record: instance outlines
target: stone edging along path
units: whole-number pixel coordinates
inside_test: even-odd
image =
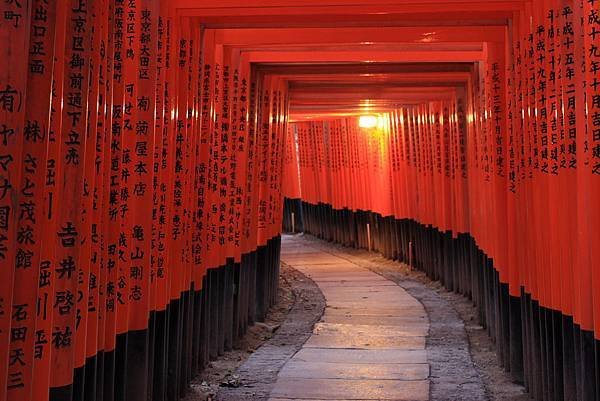
[[[312,334],[312,330],[323,314],[325,306],[325,300],[317,285],[310,279],[295,269],[289,268],[292,276],[290,282],[295,298],[294,303],[287,317],[273,337],[251,355],[249,359],[235,372],[239,377],[241,386],[237,388],[221,388],[218,393],[216,399],[226,401],[248,400],[253,401],[267,400],[277,380],[277,375],[287,361],[297,353]]]

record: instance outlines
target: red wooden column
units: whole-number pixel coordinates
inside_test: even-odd
[[[19,244],[17,227],[19,220],[19,206],[17,202],[23,189],[22,180],[22,161],[26,106],[27,86],[28,56],[32,2],[4,2],[0,7],[0,13],[5,17],[0,30],[0,38],[3,44],[2,51],[3,59],[8,62],[0,73],[0,158],[1,162],[0,167],[0,257],[5,275],[0,284],[1,303],[0,330],[0,399],[7,399],[7,390],[26,391],[30,384],[24,382],[27,378],[22,370],[24,366],[20,361],[21,355],[11,354],[11,324],[16,311],[19,320],[24,322],[33,319],[34,311],[30,305],[22,306],[12,304],[17,248]]]
[[[201,247],[200,254],[200,263],[203,277],[206,273],[207,269],[213,267],[208,258],[209,240],[209,219],[210,215],[208,211],[210,189],[209,182],[211,182],[210,172],[213,168],[210,164],[211,143],[213,118],[213,106],[211,94],[214,87],[214,79],[213,75],[214,63],[214,30],[204,30],[202,37],[202,73],[200,85],[201,91],[200,128],[200,150],[198,164],[198,206],[197,217],[199,221],[198,228],[200,232],[199,243]]]
[[[271,131],[272,107],[273,103],[272,98],[272,84],[270,79],[264,79],[260,92],[259,110],[258,145],[258,155],[259,159],[258,166],[259,197],[258,210],[258,232],[257,245],[260,247],[265,246],[268,239],[267,224],[269,185],[269,163],[271,140],[270,129]]]
[[[283,212],[283,193],[282,189],[283,179],[283,171],[284,151],[287,132],[287,114],[288,110],[287,103],[287,85],[284,81],[279,79],[277,89],[277,111],[275,125],[275,135],[276,145],[273,154],[274,160],[271,167],[273,172],[272,184],[273,190],[271,220],[271,239],[278,237],[281,232]],[[279,253],[274,253],[272,264],[275,266],[275,274],[279,272],[279,267],[278,263]],[[276,301],[275,295],[273,294],[272,304]],[[275,288],[277,284],[274,282],[273,287]],[[278,273],[274,279],[277,279]]]
[[[104,142],[105,153],[104,164],[107,169],[104,179],[104,187],[103,191],[106,201],[103,209],[104,219],[103,231],[105,270],[102,275],[104,283],[104,326],[99,328],[103,347],[104,383],[100,384],[105,397],[110,400],[114,400],[115,388],[116,350],[117,340],[118,320],[124,320],[118,316],[123,314],[124,293],[122,294],[119,281],[120,272],[124,263],[124,251],[121,250],[120,237],[122,222],[122,208],[124,204],[121,193],[122,159],[122,145],[124,118],[124,94],[125,90],[124,67],[124,9],[123,4],[112,0],[109,4],[108,20],[109,38],[107,44],[107,51],[109,62],[107,68],[107,78],[110,83],[107,95],[107,121]]]
[[[103,362],[106,282],[107,278],[104,254],[106,235],[104,229],[107,218],[107,209],[108,201],[105,191],[109,169],[106,164],[107,158],[110,154],[109,132],[110,126],[110,108],[112,104],[110,97],[111,80],[108,75],[110,70],[109,64],[111,59],[106,49],[110,40],[109,23],[109,15],[110,1],[103,1],[98,3],[94,16],[99,19],[98,27],[94,31],[93,43],[94,57],[92,62],[94,89],[91,93],[92,104],[94,104],[97,112],[90,114],[89,135],[90,139],[88,146],[91,161],[87,167],[86,175],[89,179],[90,194],[87,206],[89,211],[88,222],[90,226],[89,244],[89,273],[87,298],[83,298],[82,308],[88,310],[84,359],[86,364],[83,377],[83,399],[101,398],[103,393]],[[93,142],[94,148],[90,148]]]
[[[221,149],[220,144],[220,117],[222,97],[222,80],[223,62],[222,46],[218,45],[214,45],[213,63],[211,67],[211,100],[212,104],[211,119],[207,127],[210,136],[209,147],[209,160],[207,186],[208,188],[206,197],[207,223],[206,229],[207,237],[207,241],[205,245],[207,249],[207,268],[215,268],[219,266],[219,251],[220,249],[218,235],[219,192],[218,191],[219,182],[220,154]]]
[[[301,199],[300,182],[300,178],[298,172],[298,157],[296,149],[296,135],[297,129],[295,124],[290,124],[288,127],[288,131],[286,137],[286,144],[284,158],[284,175],[283,190],[284,196],[290,199]]]
[[[250,195],[247,201],[248,226],[246,235],[247,241],[247,250],[253,252],[257,250],[259,245],[259,210],[261,195],[261,182],[259,178],[261,173],[262,141],[262,130],[261,132],[262,122],[259,110],[262,99],[261,93],[260,76],[259,72],[253,71],[250,76],[249,87],[249,120],[248,124],[249,136],[249,171],[247,184]],[[249,321],[253,321],[255,317],[253,313],[250,312]],[[253,298],[249,298],[251,303]],[[254,310],[251,306],[249,310]],[[251,292],[250,296],[255,295]]]
[[[168,308],[170,299],[171,272],[173,267],[170,262],[171,217],[172,197],[173,145],[171,132],[174,89],[171,81],[175,68],[172,50],[173,21],[167,2],[160,2],[158,10],[157,29],[157,52],[156,67],[157,71],[156,88],[154,154],[154,178],[153,182],[154,208],[152,215],[152,239],[151,268],[155,275],[150,296],[150,306],[155,313],[154,330],[154,359],[151,363],[149,381],[152,385],[149,390],[152,398],[158,400],[165,400],[167,395],[168,373]]]
[[[239,249],[242,264],[241,269],[247,271],[240,271],[242,276],[246,281],[248,266],[247,259],[250,253],[254,250],[249,240],[252,218],[251,206],[253,197],[255,140],[254,135],[256,131],[255,124],[255,117],[251,113],[251,69],[246,57],[240,54],[239,65],[237,72],[238,99],[237,106],[237,120],[235,124],[238,131],[237,161],[240,168],[237,178],[236,186],[241,193],[240,203],[236,209],[236,213],[240,213],[241,217],[238,222],[239,228]],[[244,311],[239,313],[247,320],[247,304]],[[247,293],[242,301],[242,306],[245,305]]]
[[[64,77],[63,124],[62,131],[58,139],[61,143],[62,170],[59,175],[58,181],[61,188],[61,206],[58,210],[57,233],[55,238],[57,245],[53,312],[51,388],[51,399],[70,399],[73,395],[73,385],[76,351],[76,333],[80,317],[75,304],[77,298],[80,272],[85,270],[81,258],[81,248],[84,242],[85,230],[81,220],[81,199],[84,193],[84,169],[86,158],[86,152],[88,115],[89,75],[90,67],[88,59],[91,54],[91,31],[84,29],[90,18],[94,3],[72,1],[67,16],[67,30],[64,53],[65,61]]]
[[[129,81],[126,85],[126,91],[130,96],[126,104],[126,115],[130,109],[130,128],[127,133],[125,151],[129,152],[127,156],[131,161],[127,186],[130,200],[129,223],[125,232],[129,247],[129,264],[127,273],[129,281],[129,290],[126,296],[130,305],[128,321],[128,357],[127,399],[146,399],[148,389],[149,339],[148,325],[151,311],[150,287],[155,275],[155,270],[152,264],[152,218],[153,209],[154,157],[156,127],[154,121],[156,108],[158,32],[159,3],[154,0],[138,0],[135,4],[135,9],[130,9],[127,20],[128,63],[127,68]]]
[[[276,209],[276,219],[274,228],[275,236],[279,236],[281,233],[281,228],[283,220],[284,197],[283,192],[284,169],[283,165],[285,154],[285,143],[288,134],[290,105],[289,96],[289,90],[288,83],[282,79],[281,84],[281,93],[280,100],[281,104],[280,108],[279,125],[279,147],[278,151],[279,163],[278,169],[279,173],[278,188],[278,206]],[[277,253],[276,255],[277,273],[277,278],[279,274],[279,269],[278,260],[281,254]]]
[[[41,220],[46,228],[41,244],[38,298],[44,304],[45,308],[39,308],[36,321],[36,334],[33,384],[32,389],[32,399],[47,400],[49,396],[51,361],[52,317],[51,300],[54,296],[54,284],[52,268],[57,265],[55,257],[56,244],[55,237],[57,217],[57,204],[59,197],[58,175],[62,161],[59,155],[61,143],[58,139],[61,131],[62,117],[62,111],[64,60],[62,54],[54,58],[53,63],[52,93],[51,102],[50,122],[48,130],[47,157],[44,176],[43,210]],[[56,15],[56,25],[54,47],[57,51],[64,49],[66,36],[65,27],[67,15],[67,11],[57,6]]]
[[[102,166],[98,166],[98,144],[103,145],[102,141],[98,142],[98,136],[96,130],[99,118],[100,103],[102,99],[100,93],[102,89],[100,81],[101,43],[104,39],[102,26],[99,26],[91,32],[90,41],[89,62],[90,78],[88,95],[88,120],[85,134],[86,138],[83,162],[83,192],[80,200],[81,216],[80,223],[81,231],[79,232],[81,245],[77,275],[76,316],[75,346],[73,399],[84,399],[85,380],[84,371],[86,363],[88,341],[98,334],[94,325],[96,318],[95,311],[97,310],[90,299],[90,286],[94,286],[96,276],[95,272],[98,265],[92,266],[92,247],[98,244],[99,238],[95,232],[99,225],[94,222],[94,202],[97,171]],[[89,10],[89,16],[102,16],[107,5],[106,1],[101,0],[91,4]],[[86,370],[92,383],[87,383],[87,389],[90,396],[95,393],[93,383],[95,379],[94,368],[91,366]],[[94,332],[88,332],[88,323],[90,319],[95,321],[89,326],[94,328]]]
[[[597,223],[600,219],[600,213],[596,206],[600,197],[599,181],[600,173],[600,50],[598,42],[600,37],[600,17],[597,4],[589,0],[583,2],[583,19],[584,51],[586,55],[586,68],[585,68],[587,124],[586,138],[587,146],[582,149],[578,147],[579,152],[583,150],[583,156],[584,166],[578,165],[578,169],[584,170],[581,175],[582,191],[589,194],[587,201],[589,214],[588,219],[588,234],[589,238],[586,242],[590,244],[590,267],[592,271],[592,289],[597,289],[600,284],[600,270],[597,265],[597,259],[599,252],[596,245],[600,236]],[[600,339],[600,298],[597,291],[592,291],[592,297],[594,330],[596,340]],[[586,232],[585,226],[581,231]],[[597,387],[596,392],[600,392]]]
[[[12,271],[14,267],[14,283],[12,300],[5,299],[12,310],[17,310],[22,313],[11,313],[10,337],[8,382],[5,387],[8,391],[8,398],[16,400],[29,400],[33,392],[34,359],[42,354],[38,340],[48,342],[46,333],[36,333],[36,304],[38,300],[38,288],[42,245],[46,235],[43,229],[44,209],[45,171],[50,128],[50,106],[51,100],[49,96],[27,96],[22,106],[24,111],[24,126],[21,132],[23,139],[23,149],[21,155],[9,156],[0,156],[1,170],[20,169],[21,185],[22,189],[15,198],[17,237],[15,260],[13,265],[7,265]],[[28,59],[24,71],[27,81],[26,93],[50,93],[52,83],[54,47],[54,36],[56,25],[56,4],[37,1],[32,3],[31,21],[21,21],[30,29]],[[22,162],[20,166],[11,166],[15,159]],[[51,307],[50,302],[44,302],[44,307]]]

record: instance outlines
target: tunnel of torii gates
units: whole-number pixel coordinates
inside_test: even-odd
[[[248,324],[262,320],[276,293],[282,223],[301,225],[306,232],[350,246],[376,250],[422,270],[449,288],[471,298],[497,347],[500,363],[539,400],[599,400],[600,388],[600,0],[408,0],[256,0],[5,0],[0,3],[0,256],[0,400],[177,400],[206,362],[236,345]]]

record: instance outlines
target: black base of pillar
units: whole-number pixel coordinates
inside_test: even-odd
[[[320,238],[356,248],[373,250],[390,259],[398,260],[424,272],[431,280],[439,281],[448,289],[471,299],[479,311],[479,319],[495,343],[500,364],[508,371],[516,382],[523,383],[533,399],[552,401],[597,401],[600,397],[600,345],[591,332],[580,330],[571,317],[543,306],[521,287],[519,296],[511,296],[507,283],[502,282],[493,260],[479,248],[474,238],[464,233],[455,238],[450,232],[441,232],[433,227],[421,224],[413,220],[398,220],[367,211],[336,210],[325,204],[314,205],[303,202],[302,207],[305,232]],[[371,242],[367,241],[367,224],[370,232]]]

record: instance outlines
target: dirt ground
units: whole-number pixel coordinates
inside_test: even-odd
[[[249,328],[238,349],[227,352],[217,360],[210,363],[203,373],[192,382],[190,391],[183,401],[245,400],[254,401],[265,400],[270,393],[279,371],[288,358],[297,352],[311,334],[314,324],[320,319],[326,303],[316,284],[296,270],[282,263],[279,282],[278,301],[276,306],[270,309],[264,323],[257,323]]]
[[[291,282],[291,269],[283,267],[280,275],[277,305],[269,310],[266,321],[250,327],[240,343],[240,348],[227,352],[217,360],[210,362],[206,369],[192,382],[190,394],[184,399],[188,401],[214,400],[217,393],[221,387],[240,386],[240,378],[235,374],[238,368],[260,347],[266,342],[271,339],[287,316],[295,300]]]
[[[428,288],[433,290],[455,310],[463,322],[469,345],[469,351],[474,365],[480,375],[484,385],[486,397],[491,401],[526,401],[530,399],[523,385],[514,382],[511,376],[500,365],[497,357],[495,345],[487,334],[486,329],[478,323],[478,311],[468,299],[446,289],[438,282],[433,282],[424,274],[410,269],[404,265],[406,276],[423,284]]]
[[[486,392],[490,400],[497,401],[526,401],[530,400],[529,394],[525,392],[524,386],[513,381],[510,375],[500,367],[496,353],[495,346],[484,328],[478,324],[478,312],[467,299],[457,294],[448,291],[441,287],[438,292],[443,298],[447,299],[459,314],[461,318],[465,323],[465,327],[469,340],[471,356],[476,367],[482,376],[486,388]]]

